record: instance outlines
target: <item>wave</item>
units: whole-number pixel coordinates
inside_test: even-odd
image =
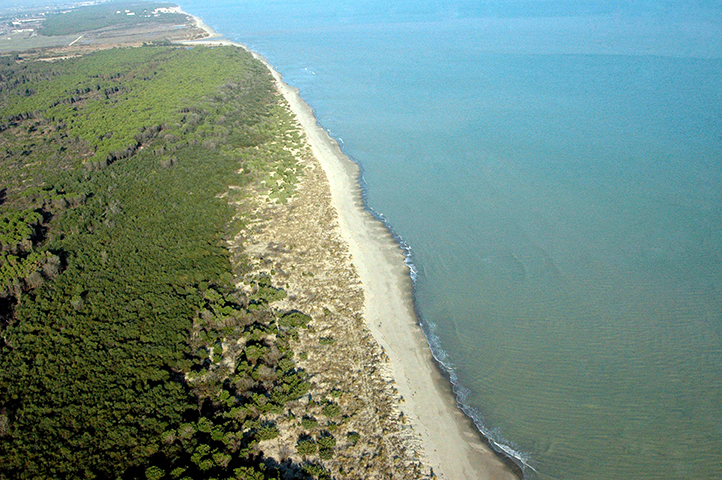
[[[529,471],[538,472],[531,464],[530,455],[523,452],[502,436],[498,429],[491,429],[487,427],[479,411],[465,403],[471,391],[461,383],[448,353],[444,350],[438,337],[434,332],[436,326],[431,323],[423,322],[421,314],[417,310],[416,314],[431,350],[433,356],[442,372],[446,375],[450,382],[457,402],[457,407],[472,420],[477,429],[492,449],[506,457],[520,468],[525,479],[529,478]]]
[[[368,211],[387,229],[404,254],[404,263],[409,269],[409,273],[412,285],[412,299],[416,316],[438,367],[449,380],[459,409],[472,420],[478,431],[492,449],[515,464],[521,471],[524,479],[529,479],[529,471],[538,472],[531,464],[530,455],[523,452],[502,436],[498,430],[488,428],[485,424],[480,413],[465,402],[470,393],[469,389],[463,386],[459,380],[449,354],[442,348],[440,338],[434,333],[435,325],[425,320],[419,310],[416,297],[416,290],[419,277],[419,268],[414,261],[414,252],[410,244],[397,232],[393,228],[382,212],[376,210],[369,204],[368,199],[369,186],[365,178],[363,165],[349,154],[344,152],[349,159],[355,163],[359,169],[358,182],[364,207]],[[339,137],[334,136],[330,130],[323,127],[330,136],[335,139],[343,151],[343,140]]]

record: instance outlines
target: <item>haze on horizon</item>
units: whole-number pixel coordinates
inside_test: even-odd
[[[268,0],[219,0],[201,8],[190,0],[178,4],[192,6],[201,17],[204,11],[231,11],[242,8],[248,21],[238,19],[247,35],[292,32],[304,33],[342,31],[364,34],[390,22],[397,23],[400,31],[405,31],[412,25],[434,33],[438,29],[453,35],[454,25],[471,22],[481,44],[493,53],[646,55],[708,58],[722,58],[722,1],[718,0],[628,0],[598,0],[584,1],[562,0],[398,0],[391,2],[383,0]]]
[[[230,11],[242,7],[250,20],[246,28],[251,32],[337,30],[361,30],[378,23],[397,22],[402,30],[411,23],[430,30],[452,28],[455,23],[472,22],[482,45],[491,53],[643,55],[706,58],[722,58],[722,0],[480,0],[396,0],[392,2],[381,0],[215,0],[205,8]],[[82,3],[70,0],[0,0],[0,13],[13,14],[19,11]],[[182,7],[192,1],[173,1]]]

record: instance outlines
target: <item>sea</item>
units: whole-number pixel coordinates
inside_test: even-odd
[[[527,479],[601,480],[722,479],[722,2],[718,0],[213,0],[181,0],[183,9],[204,19],[214,30],[263,54],[314,109],[319,122],[362,169],[360,181],[368,207],[390,228],[406,251],[412,270],[416,310],[435,356],[453,384],[459,404],[496,448],[516,458]]]

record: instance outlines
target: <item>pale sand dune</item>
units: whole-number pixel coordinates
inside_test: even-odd
[[[474,425],[458,408],[448,381],[439,372],[414,312],[412,301],[410,276],[401,250],[384,225],[373,217],[364,207],[358,182],[359,168],[341,150],[339,146],[318,123],[312,110],[300,97],[297,90],[283,82],[281,76],[261,56],[252,53],[267,66],[275,78],[278,89],[287,100],[306,133],[313,152],[327,175],[330,186],[333,204],[338,214],[343,239],[348,243],[353,262],[362,283],[365,296],[365,320],[374,337],[387,353],[399,393],[405,401],[402,407],[413,422],[413,427],[422,440],[426,456],[425,463],[431,466],[438,477],[449,480],[466,479],[516,479],[517,475],[483,443]],[[184,42],[191,44],[228,44],[247,49],[244,45],[218,38],[214,31],[198,19],[198,26],[207,31],[211,37],[206,41]]]

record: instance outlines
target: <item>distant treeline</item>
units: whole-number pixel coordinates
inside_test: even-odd
[[[49,15],[43,23],[40,33],[46,36],[68,35],[109,27],[118,26],[127,27],[133,25],[140,25],[154,22],[174,24],[184,24],[187,20],[187,16],[182,14],[166,12],[153,15],[155,9],[163,7],[167,8],[177,6],[171,3],[151,2],[120,2],[102,3],[100,4],[71,10],[66,12]]]
[[[284,411],[284,405],[308,393],[307,375],[295,366],[292,341],[311,319],[302,313],[272,310],[270,305],[286,295],[264,276],[252,277],[248,295],[235,290],[232,282],[247,275],[247,267],[226,249],[227,242],[243,225],[246,217],[228,204],[248,194],[243,188],[286,173],[286,186],[276,181],[270,195],[282,202],[292,191],[295,177],[287,174],[294,159],[275,141],[285,136],[289,116],[279,105],[268,71],[239,48],[144,48],[111,50],[56,63],[24,62],[8,57],[0,62],[0,368],[0,478],[121,478],[174,479],[279,478],[281,464],[266,462],[258,443],[281,434],[275,424],[262,421],[263,413]],[[282,468],[297,478],[327,478],[326,470],[312,461],[297,466],[286,462]],[[323,437],[322,454],[333,455],[334,437]]]

